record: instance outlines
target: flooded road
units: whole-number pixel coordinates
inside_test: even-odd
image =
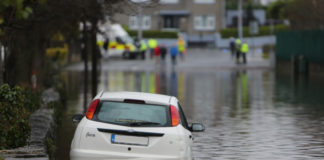
[[[206,127],[206,131],[202,133],[195,133],[193,152],[195,159],[212,159],[251,160],[264,159],[268,160],[277,159],[281,160],[312,159],[324,159],[324,84],[319,80],[294,80],[289,76],[279,75],[270,69],[232,69],[222,68],[206,70],[191,70],[171,69],[167,67],[153,70],[102,70],[99,80],[98,90],[113,91],[137,91],[172,95],[178,97],[188,118],[189,123],[196,122],[203,123]],[[70,98],[59,132],[56,159],[68,159],[70,144],[74,133],[75,125],[71,120],[72,114],[83,113],[83,92],[81,81],[83,72],[70,71],[66,73],[69,84],[70,95],[76,95]]]

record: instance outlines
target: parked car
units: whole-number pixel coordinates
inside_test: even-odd
[[[79,122],[71,145],[70,156],[70,160],[81,160],[126,159],[192,159],[192,151],[193,137],[191,132],[200,132],[205,130],[204,126],[198,123],[194,123],[189,126],[184,113],[176,97],[164,95],[136,92],[100,92],[94,99],[90,105],[85,115],[76,115],[72,118],[74,122]]]

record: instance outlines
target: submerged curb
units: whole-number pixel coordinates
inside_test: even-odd
[[[41,106],[38,110],[31,114],[29,121],[31,128],[31,134],[28,140],[28,145],[14,149],[8,150],[0,150],[0,156],[5,160],[21,160],[25,159],[42,160],[48,160],[49,158],[47,151],[46,141],[48,137],[49,138],[53,137],[54,131],[54,125],[55,125],[53,116],[54,112],[54,109],[48,107],[48,102],[59,101],[60,99],[59,93],[52,88],[45,90],[42,94],[42,98],[43,102]]]

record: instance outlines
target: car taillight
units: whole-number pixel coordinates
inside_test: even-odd
[[[99,99],[94,99],[96,100],[92,101],[88,109],[86,114],[86,118],[90,120],[92,119],[97,106],[98,106],[98,105],[100,101]]]
[[[170,108],[171,118],[172,126],[177,126],[180,122],[180,118],[179,113],[175,106],[171,105],[170,104]]]

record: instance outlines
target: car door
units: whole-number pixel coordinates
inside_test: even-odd
[[[189,129],[188,123],[185,115],[181,106],[179,102],[178,103],[179,113],[181,121],[181,125],[183,126],[184,137],[184,141],[186,146],[186,153],[189,159],[191,156],[191,148],[193,144],[193,137],[191,131]]]

